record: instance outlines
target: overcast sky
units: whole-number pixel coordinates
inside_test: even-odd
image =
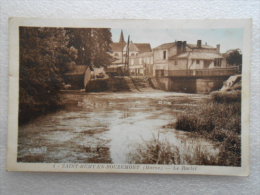
[[[125,42],[129,34],[130,36],[130,40],[137,43],[150,43],[152,48],[164,43],[170,42],[174,42],[176,40],[182,41],[186,41],[190,43],[196,44],[197,40],[201,40],[204,45],[206,41],[207,44],[215,47],[217,43],[221,45],[220,46],[221,52],[225,52],[230,49],[235,49],[239,48],[239,49],[243,50],[242,45],[243,47],[243,29],[226,28],[224,29],[181,29],[183,30],[177,29],[163,29],[165,30],[159,29],[122,29],[124,34]],[[118,42],[119,40],[121,29],[111,29],[112,34],[112,38],[114,42]]]

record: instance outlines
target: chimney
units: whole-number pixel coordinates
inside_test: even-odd
[[[177,41],[177,54],[181,53],[182,51],[182,41]]]
[[[201,40],[197,40],[197,47],[200,48],[201,48]]]
[[[216,47],[217,52],[220,53],[220,44],[217,44]]]
[[[183,41],[182,46],[183,47],[182,50],[184,52],[186,52],[186,48],[187,42],[185,41]]]

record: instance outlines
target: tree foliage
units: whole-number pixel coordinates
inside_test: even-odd
[[[109,52],[111,48],[110,47],[110,43],[112,42],[110,29],[106,28],[73,28],[75,29],[71,28],[70,29],[66,29],[69,37],[69,46],[76,48],[78,52],[78,57],[77,55],[76,63],[82,65],[93,65],[97,67],[109,65],[111,61],[111,57],[109,56],[107,52]]]
[[[26,27],[20,27],[20,75],[19,79],[20,91],[19,95],[20,111],[21,117],[25,117],[26,112],[40,111],[57,105],[58,103],[58,92],[62,85],[63,80],[62,73],[66,72],[66,64],[72,60],[69,47],[68,46],[68,38],[64,29],[58,28],[48,28]]]
[[[234,49],[236,50],[231,50],[227,52],[227,63],[231,65],[241,66],[242,64],[242,55],[240,50],[238,49]]]
[[[88,28],[82,29],[66,28],[68,29],[60,28],[30,27],[20,27],[19,31],[20,35],[20,57],[19,106],[20,104],[19,111],[20,111],[19,120],[21,121],[30,119],[30,114],[38,113],[46,111],[59,105],[59,91],[63,84],[64,75],[70,68],[70,64],[74,63],[74,64],[102,66],[106,65],[110,63],[110,56],[106,53],[110,50],[111,36],[110,29],[92,29]]]

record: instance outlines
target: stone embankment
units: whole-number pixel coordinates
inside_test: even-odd
[[[125,76],[123,77],[115,77],[104,79],[99,79],[91,80],[86,87],[86,92],[94,92],[109,91],[113,92],[122,91],[132,91],[134,92],[151,90],[153,89],[152,86],[147,78],[143,77],[133,77]]]

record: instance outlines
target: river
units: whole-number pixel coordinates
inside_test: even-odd
[[[182,155],[195,153],[198,147],[205,152],[213,156],[218,154],[218,150],[214,144],[202,138],[189,136],[189,133],[171,128],[165,126],[175,121],[178,114],[184,112],[186,107],[193,106],[197,106],[197,102],[201,101],[209,97],[207,95],[197,94],[191,94],[157,91],[151,91],[147,92],[126,92],[112,93],[113,92],[102,93],[66,92],[62,94],[62,100],[65,105],[65,109],[39,117],[25,125],[19,127],[18,152],[18,161],[23,162],[75,163],[129,163],[129,154],[133,153],[138,146],[154,138],[158,138],[162,141],[168,142],[177,146]]]

